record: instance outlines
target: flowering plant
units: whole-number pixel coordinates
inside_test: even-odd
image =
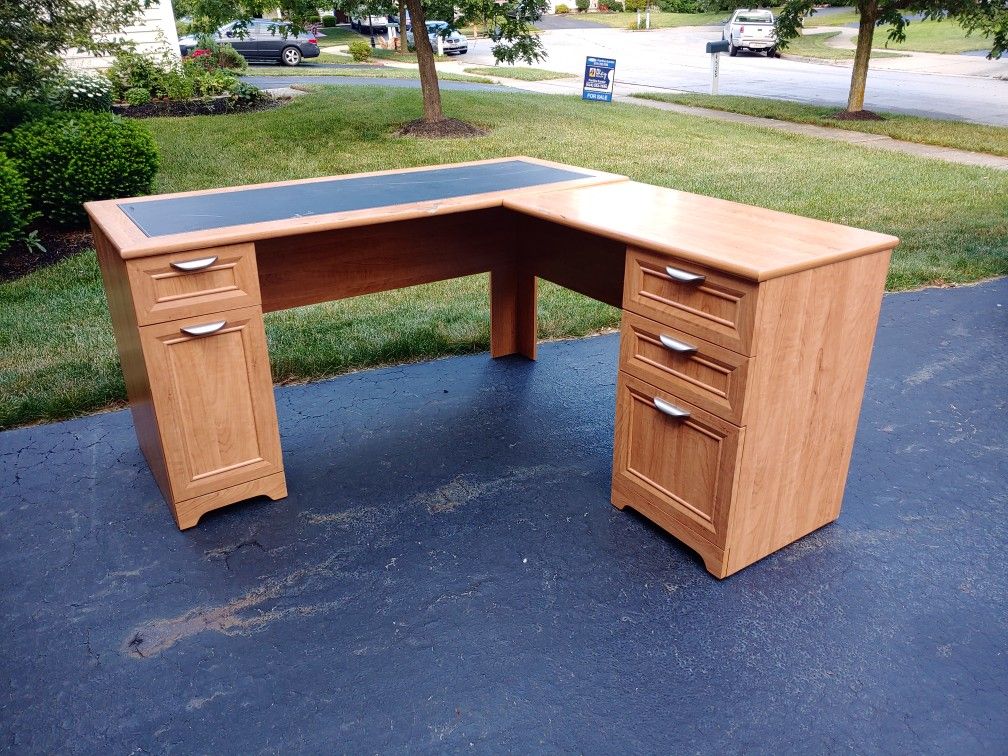
[[[79,71],[72,71],[67,74],[52,87],[49,98],[56,107],[62,110],[86,110],[98,112],[110,110],[112,101],[112,85],[108,78],[101,76]]]

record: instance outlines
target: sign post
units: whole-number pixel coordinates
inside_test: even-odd
[[[711,62],[711,94],[714,95],[718,94],[719,78],[719,63],[720,53],[729,51],[729,44],[727,41],[710,42],[706,43],[706,52],[710,54]]]
[[[611,102],[614,90],[616,61],[612,59],[592,57],[588,56],[586,60],[582,99],[587,100]]]

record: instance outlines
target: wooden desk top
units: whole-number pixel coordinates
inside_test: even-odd
[[[613,184],[537,193],[505,199],[504,206],[543,219],[713,267],[750,279],[760,281],[897,246],[899,239],[892,236],[775,211],[630,181]]]
[[[329,177],[85,203],[86,211],[125,259],[343,228],[503,206],[504,198],[547,188],[571,188],[627,179],[623,176],[526,157],[509,158]]]
[[[758,281],[894,247],[900,242],[896,237],[694,194],[633,182],[622,176],[524,157],[516,157],[443,166],[427,167],[86,203],[87,212],[125,259],[344,228],[497,207],[501,207],[719,269]]]

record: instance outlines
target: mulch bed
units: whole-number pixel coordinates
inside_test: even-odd
[[[36,247],[30,247],[22,241],[16,242],[7,251],[0,255],[0,283],[20,278],[36,270],[53,264],[63,259],[93,247],[92,235],[89,229],[76,229],[66,230],[44,225],[36,227],[38,238],[45,250],[40,250]]]
[[[434,139],[445,138],[467,138],[487,135],[487,131],[478,127],[455,118],[446,118],[438,121],[427,121],[423,119],[419,119],[404,124],[396,133],[401,136],[409,136]]]
[[[852,111],[843,110],[832,115],[831,118],[835,120],[858,121],[883,121],[883,117],[871,111],[866,110]]]
[[[236,102],[230,97],[224,96],[188,101],[154,100],[143,105],[113,104],[113,112],[120,115],[133,118],[196,116],[240,113],[269,110],[286,103],[291,98],[280,98],[266,97],[257,102]]]

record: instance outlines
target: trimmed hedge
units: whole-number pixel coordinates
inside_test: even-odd
[[[37,214],[32,211],[25,180],[16,169],[15,163],[0,151],[0,253],[4,252],[15,242],[22,238],[24,230]]]
[[[369,43],[363,40],[355,40],[349,43],[348,50],[355,61],[360,62],[368,60],[372,54],[372,49]]]
[[[25,123],[0,138],[0,147],[15,164],[18,171],[25,179],[32,204],[50,221],[63,227],[83,225],[87,217],[82,205],[86,201],[141,195],[149,192],[158,167],[158,156],[153,138],[143,125],[111,114],[103,113],[77,112],[57,114]]]

